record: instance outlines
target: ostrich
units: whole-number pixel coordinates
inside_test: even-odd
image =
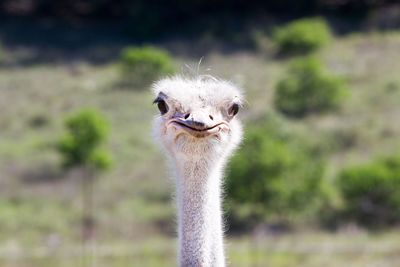
[[[156,139],[167,154],[172,172],[175,177],[176,193],[179,249],[178,247],[178,261],[180,266],[220,267],[225,265],[223,242],[223,228],[221,204],[221,187],[223,175],[223,171],[228,159],[240,142],[242,135],[242,126],[235,116],[238,112],[242,101],[242,95],[240,90],[230,82],[219,80],[210,76],[201,76],[194,78],[184,78],[176,76],[156,82],[153,86],[155,97],[154,103],[156,103],[161,114],[154,119],[153,130]]]

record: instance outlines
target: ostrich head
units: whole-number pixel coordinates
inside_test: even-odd
[[[242,135],[242,127],[236,117],[242,102],[242,95],[240,90],[235,86],[229,82],[223,81],[207,76],[202,76],[192,79],[187,79],[178,77],[166,78],[154,84],[153,89],[155,97],[154,103],[158,106],[160,114],[155,118],[153,127],[155,136],[174,159],[201,157],[211,160],[229,155],[239,143]]]

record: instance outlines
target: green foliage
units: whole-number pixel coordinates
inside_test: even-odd
[[[306,214],[311,215],[316,209],[322,197],[322,179],[324,171],[324,166],[323,162],[311,145],[307,145],[307,141],[296,135],[280,121],[270,118],[260,125],[249,127],[245,136],[245,141],[241,150],[231,161],[227,183],[228,201],[237,205],[253,205],[261,212],[260,216],[285,216]],[[255,211],[246,212],[252,216]]]
[[[308,57],[295,60],[290,66],[288,72],[284,78],[279,81],[276,88],[275,101],[275,105],[279,111],[289,116],[297,117],[301,117],[314,112],[324,112],[334,110],[338,108],[346,93],[346,87],[344,82],[341,78],[329,73],[320,62],[319,60],[313,57]]]
[[[332,37],[331,36],[330,28],[324,20],[320,18],[310,18],[304,19],[297,20],[286,25],[282,27],[277,28],[273,33],[273,40],[276,44],[280,52],[288,54],[303,54],[312,52],[320,48],[329,43]]]
[[[344,200],[346,215],[350,218],[362,224],[369,226],[376,226],[384,224],[391,224],[398,223],[400,219],[400,155],[392,157],[377,160],[371,163],[359,166],[349,167],[341,172],[338,179],[338,186]]]
[[[64,163],[66,167],[79,166],[87,166],[96,169],[103,169],[109,167],[111,163],[110,155],[104,150],[100,148],[101,146],[106,140],[108,133],[108,124],[104,117],[101,114],[94,110],[82,110],[72,115],[66,119],[65,124],[67,131],[59,142],[58,148],[64,159]]]
[[[122,52],[120,58],[120,62],[122,73],[122,80],[129,85],[139,89],[149,85],[150,83],[164,75],[172,74],[174,71],[174,67],[170,55],[165,51],[153,47],[148,46],[140,48],[132,47],[125,48]]]

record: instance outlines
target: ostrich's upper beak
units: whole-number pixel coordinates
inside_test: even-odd
[[[193,130],[200,131],[204,131],[211,127],[207,127],[207,123],[202,121],[197,120],[193,120],[187,119],[185,120],[178,120],[176,121],[177,123],[185,126]]]

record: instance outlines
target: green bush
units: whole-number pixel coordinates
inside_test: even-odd
[[[289,116],[297,117],[301,117],[314,112],[323,112],[333,110],[338,108],[346,93],[346,87],[344,82],[341,78],[331,74],[326,69],[315,57],[306,57],[294,61],[290,66],[288,72],[285,77],[278,82],[275,95],[275,105],[279,111]]]
[[[392,224],[400,222],[400,155],[388,158],[379,159],[371,163],[359,166],[349,167],[341,172],[338,179],[338,184],[339,190],[343,197],[345,213],[348,218],[352,219],[361,224],[368,226],[375,226]]]
[[[133,47],[128,47],[123,50],[120,56],[120,62],[122,74],[122,81],[128,85],[137,88],[143,88],[149,85],[150,83],[164,75],[172,74],[174,71],[172,60],[170,56],[166,51],[151,47],[143,47],[139,48]]]
[[[247,129],[243,146],[237,155],[231,160],[226,186],[229,206],[235,206],[236,211],[241,212],[241,207],[247,207],[247,217],[260,217],[269,216],[269,218],[287,218],[291,216],[300,216],[304,215],[311,216],[315,212],[323,197],[323,187],[322,179],[324,171],[323,161],[316,150],[298,135],[294,134],[292,130],[278,120],[269,118],[268,121]]]
[[[64,160],[64,165],[67,167],[80,166],[87,166],[99,169],[103,169],[110,166],[111,162],[109,154],[104,150],[101,147],[106,140],[108,133],[108,123],[102,115],[96,111],[92,110],[82,110],[72,115],[66,119],[65,124],[67,130],[66,132],[59,142],[58,148]]]
[[[292,54],[303,54],[312,52],[320,48],[329,43],[331,39],[331,35],[330,28],[324,20],[320,18],[309,18],[307,19],[303,19],[297,20],[286,25],[275,29],[272,38],[281,53]]]

